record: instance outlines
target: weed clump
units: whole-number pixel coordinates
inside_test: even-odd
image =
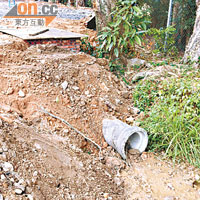
[[[141,126],[145,128],[149,133],[149,150],[156,151],[165,152],[165,156],[173,159],[173,161],[183,161],[185,160],[194,165],[200,167],[200,156],[199,158],[200,151],[200,82],[199,78],[200,76],[200,72],[196,73],[191,73],[187,74],[180,78],[171,78],[165,81],[159,86],[160,88],[158,93],[150,89],[148,82],[147,83],[147,87],[145,89],[145,95],[139,100],[144,99],[139,105],[136,100],[136,104],[141,108],[139,109],[144,108],[144,105],[148,105],[153,102],[151,109],[148,113],[147,117],[141,122]],[[151,98],[147,101],[147,97],[148,96],[144,96],[150,94]],[[144,93],[144,89],[139,92]]]

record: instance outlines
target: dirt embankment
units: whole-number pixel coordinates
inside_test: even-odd
[[[132,106],[132,91],[109,71],[106,59],[97,59],[83,53],[75,54],[65,51],[54,46],[38,46],[28,48],[19,42],[20,50],[14,50],[5,47],[0,67],[0,145],[0,167],[0,194],[9,199],[80,199],[159,199],[167,200],[176,199],[195,200],[199,198],[199,187],[193,185],[196,175],[198,179],[199,170],[184,164],[175,167],[171,162],[162,162],[149,153],[144,153],[138,159],[130,160],[131,166],[127,166],[113,149],[107,145],[102,136],[102,119],[115,117],[123,121],[130,117],[134,118],[139,115]],[[84,138],[59,121],[41,112],[41,106],[50,112],[66,120],[83,133],[101,146],[103,150],[99,161],[98,149]]]

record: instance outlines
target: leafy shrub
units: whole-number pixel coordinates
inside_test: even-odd
[[[177,79],[173,78],[167,81],[164,81],[161,86],[162,88],[159,92],[159,97],[155,98],[155,103],[152,107],[148,117],[141,122],[142,126],[147,129],[150,134],[149,137],[149,149],[155,151],[164,151],[166,156],[171,158],[175,161],[186,160],[190,163],[199,167],[200,167],[200,159],[199,155],[200,151],[200,81],[198,77],[200,77],[199,71],[197,74],[191,73],[189,75],[187,74],[182,78]]]
[[[174,34],[176,33],[176,29],[172,26],[170,26],[164,29],[161,28],[161,29],[152,28],[148,30],[147,34],[151,36],[152,36],[155,41],[155,44],[153,52],[156,53],[166,54],[172,56],[176,55],[178,51],[177,50],[175,46],[175,41]]]
[[[80,47],[81,51],[89,54],[95,57],[101,57],[101,55],[99,55],[98,51],[95,45],[94,47],[88,40],[88,38],[84,38],[81,40],[81,44]]]
[[[142,111],[148,111],[150,106],[154,103],[156,96],[157,98],[158,92],[158,84],[159,82],[151,80],[145,80],[143,81],[142,81],[137,84],[133,94],[133,98],[134,106],[141,110]]]
[[[112,13],[111,14],[112,21],[108,23],[107,27],[104,27],[103,31],[102,32],[99,36],[100,41],[102,41],[102,43],[100,47],[101,50],[104,50],[109,53],[109,57],[111,61],[117,58],[121,58],[121,55],[125,56],[128,52],[133,51],[133,48],[136,41],[140,46],[141,44],[141,35],[146,31],[147,25],[149,22],[146,15],[144,11],[139,8],[136,4],[136,0],[128,0],[124,1],[122,0],[118,0],[114,9]]]

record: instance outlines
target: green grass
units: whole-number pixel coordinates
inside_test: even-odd
[[[150,94],[149,102],[151,102],[151,106],[147,116],[142,122],[141,120],[141,126],[146,129],[149,133],[149,142],[148,149],[152,151],[159,152],[165,152],[165,156],[169,158],[176,162],[183,161],[187,161],[192,164],[196,166],[200,167],[200,98],[200,71],[188,74],[184,72],[183,77],[179,78],[172,78],[165,81],[160,84],[156,92],[156,95],[154,94],[152,99],[152,91],[149,93],[149,89],[146,89],[144,95],[144,89],[140,90],[138,88],[137,92],[144,96],[140,100],[145,98],[145,102],[148,102],[147,98],[148,94]],[[140,104],[137,102],[138,106],[143,106],[144,103]],[[147,88],[151,88],[148,82],[147,84]],[[149,106],[149,103],[145,104]]]
[[[158,94],[158,87],[159,83],[158,81],[148,80],[144,80],[142,81],[141,81],[137,84],[133,94],[133,98],[134,106],[141,110],[142,111],[147,111],[152,104],[153,104],[155,99]]]

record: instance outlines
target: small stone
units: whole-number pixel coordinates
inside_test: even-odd
[[[200,180],[200,177],[197,173],[195,176],[195,180],[198,181]]]
[[[7,95],[10,95],[14,93],[14,89],[12,88],[8,88],[7,93]]]
[[[120,168],[124,166],[124,163],[119,159],[115,157],[107,157],[106,160],[106,166],[112,168]]]
[[[108,193],[104,193],[104,198],[108,199],[107,198],[109,197],[109,194]]]
[[[30,194],[28,194],[27,197],[29,200],[33,200],[34,199],[32,195]]]
[[[134,122],[134,119],[131,115],[130,117],[126,119],[127,122],[132,123]]]
[[[115,177],[114,180],[115,184],[118,186],[120,186],[123,182],[119,177]]]
[[[63,132],[64,133],[66,134],[70,132],[69,131],[68,129],[64,129]]]
[[[34,171],[33,175],[35,178],[38,174],[38,172],[36,171]]]
[[[68,84],[65,80],[61,85],[64,91],[65,90],[66,90],[68,86]]]
[[[130,109],[130,113],[136,115],[140,113],[140,110],[139,109],[135,107],[131,107]]]
[[[74,86],[71,88],[77,91],[78,89],[79,91],[79,87],[75,86]]]
[[[85,95],[89,96],[87,95],[89,95],[89,91],[87,91],[89,90],[85,91]]]
[[[39,61],[43,64],[45,63],[45,60],[43,60]]]
[[[19,195],[20,195],[24,192],[20,189],[18,187],[16,190],[15,188],[15,193]]]
[[[1,178],[2,181],[6,179],[5,174],[4,176],[2,173]]]
[[[172,196],[168,196],[163,199],[164,200],[174,200],[176,199]]]
[[[7,152],[8,150],[7,146],[3,146],[3,148],[2,146],[3,152]]]
[[[169,189],[174,190],[174,188],[172,184],[170,183],[167,184],[167,185]]]
[[[127,65],[129,67],[131,67],[135,65],[145,65],[146,63],[146,61],[138,58],[132,58],[134,59],[129,59]]]
[[[3,123],[1,119],[0,120],[0,128],[3,124]]]
[[[18,93],[19,97],[25,97],[25,94],[21,89]]]
[[[41,150],[42,149],[40,145],[41,144],[36,143],[33,145],[37,148],[35,149]]]
[[[119,100],[121,99],[115,99],[115,103],[117,104],[121,104],[123,103]]]
[[[0,200],[4,200],[3,196],[4,195],[0,194]]]
[[[123,98],[128,99],[129,97],[129,92],[125,92],[127,91],[123,92],[122,93]]]
[[[12,172],[14,170],[13,165],[8,162],[4,162],[2,165],[3,170],[6,172]]]
[[[5,153],[1,154],[0,155],[0,161],[7,161],[7,158]],[[3,151],[3,150],[2,149],[2,151]],[[2,152],[1,151],[1,153],[2,153]]]

